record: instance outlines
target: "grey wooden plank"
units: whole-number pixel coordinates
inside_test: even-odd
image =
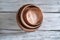
[[[55,13],[43,13],[44,19],[43,17],[43,22],[40,28],[38,29],[41,30],[60,30],[60,14],[58,13],[53,14]],[[20,29],[17,24],[16,19],[16,13],[0,13],[0,29],[16,29]],[[3,30],[3,31],[4,31],[5,30]]]
[[[1,11],[5,12],[3,11],[7,12],[9,11],[12,12],[17,12],[20,8],[20,7],[24,5],[20,4],[10,4],[6,3],[8,4],[0,4],[0,13]],[[43,12],[60,12],[60,5],[41,5],[37,4],[36,6],[37,6],[42,9]]]
[[[38,31],[34,32],[22,32],[10,34],[0,34],[0,40],[60,40],[60,32],[50,31]]]
[[[50,30],[60,30],[60,14],[58,13],[53,14],[55,13],[46,13],[42,16],[44,16],[42,27],[41,29]]]
[[[13,28],[18,29],[19,28],[16,22],[16,14],[12,13],[14,14],[7,13],[9,14],[5,13],[0,13],[0,28],[11,29],[15,29]]]
[[[43,12],[60,12],[60,5],[36,5],[41,8]]]
[[[37,0],[39,1],[35,0],[0,0],[0,3],[17,3],[22,4],[31,3],[35,4],[33,3],[37,4],[49,4],[47,5],[52,4],[58,4],[60,1],[60,0]],[[38,3],[36,3],[36,2],[37,2]]]
[[[0,12],[3,11],[18,11],[18,10],[22,5],[27,4],[34,4],[40,7],[42,7],[40,8],[44,11],[42,12],[60,12],[60,1],[58,0],[37,0],[39,1],[35,0],[0,0]]]

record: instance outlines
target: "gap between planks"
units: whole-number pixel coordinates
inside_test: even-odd
[[[0,11],[0,13],[18,13],[18,11]],[[60,13],[60,12],[41,12],[44,13]]]

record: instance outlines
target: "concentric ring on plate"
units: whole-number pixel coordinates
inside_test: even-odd
[[[25,31],[34,31],[39,28],[42,22],[43,18],[43,16],[40,8],[34,5],[30,4],[25,4],[27,5],[23,5],[19,10],[16,16],[17,24],[18,22],[19,27]]]

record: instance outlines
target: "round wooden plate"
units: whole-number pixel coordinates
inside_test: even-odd
[[[19,10],[16,16],[17,24],[18,22],[19,27],[25,31],[31,32],[37,30],[40,26],[42,22],[43,18],[43,16],[40,8],[34,5],[30,4],[25,4],[27,5],[23,5]]]

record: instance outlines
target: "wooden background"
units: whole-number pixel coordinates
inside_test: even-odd
[[[0,0],[0,40],[60,40],[60,0]],[[21,30],[18,26],[16,22],[16,14],[18,10],[21,6],[25,5],[26,4],[33,4],[41,8],[43,13],[44,18],[43,21],[43,22],[40,28],[35,32],[25,32]]]

